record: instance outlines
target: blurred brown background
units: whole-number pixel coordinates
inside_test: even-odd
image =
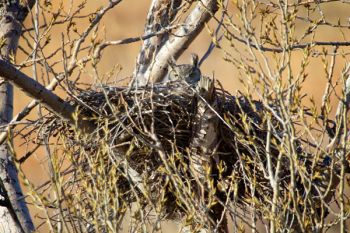
[[[125,0],[113,10],[106,15],[102,24],[105,28],[106,36],[107,40],[117,40],[125,38],[139,36],[143,34],[145,20],[151,0]],[[98,68],[101,73],[109,72],[115,65],[119,65],[123,68],[116,78],[120,80],[131,75],[133,71],[141,43],[137,42],[131,44],[114,46],[106,49],[104,53],[102,61]],[[222,50],[215,49],[211,55],[204,63],[201,68],[202,73],[212,76],[221,81],[225,89],[233,93],[242,88],[231,64],[228,63],[223,60],[224,54]],[[320,58],[314,58],[311,63],[308,70],[309,76],[304,87],[304,91],[310,96],[313,96],[317,103],[320,103],[325,85],[325,76]],[[27,176],[36,186],[46,181],[48,172],[45,163],[45,158],[43,153],[38,152],[26,163],[23,169]],[[194,41],[185,54],[179,59],[179,63],[185,63],[189,61],[190,53],[196,53],[201,57],[207,49],[211,39],[205,28],[200,36]],[[338,17],[347,19],[350,15],[350,10],[343,5],[338,7],[334,5],[324,9],[328,19],[337,22]],[[20,111],[32,100],[16,89],[15,97],[14,110],[16,115]],[[324,27],[317,37],[318,40],[329,41],[339,40],[341,37],[341,32],[337,30],[332,31]],[[51,33],[51,43],[47,49],[55,49],[61,46],[61,35],[65,32],[64,27],[56,27]],[[106,5],[107,1],[101,1],[89,0],[84,12],[88,13],[97,8]],[[27,150],[24,146],[18,147],[23,141],[17,139],[15,144],[18,158]],[[300,62],[302,58],[302,53],[293,56],[293,64],[296,72],[299,70]],[[344,61],[337,60],[337,64],[335,68],[335,75],[339,75],[343,67]],[[77,28],[85,28],[88,24],[87,20],[83,20],[77,24]],[[20,52],[17,57],[17,62],[22,60],[26,57]],[[25,27],[30,27],[32,24],[30,17],[25,23]],[[306,24],[299,24],[300,30],[306,29]],[[28,75],[32,75],[32,69],[26,69],[25,71]],[[57,7],[60,5],[55,1],[53,1],[53,8]],[[211,21],[210,27],[215,30],[215,24]],[[128,81],[121,81],[119,85],[125,85]],[[60,59],[61,53],[58,53],[57,59]],[[26,44],[22,39],[19,44]],[[35,109],[32,113],[34,117],[36,113]],[[164,232],[171,232],[167,230],[164,229]],[[88,75],[85,76],[88,82]],[[33,213],[37,212],[32,209]],[[41,232],[45,232],[44,228]]]

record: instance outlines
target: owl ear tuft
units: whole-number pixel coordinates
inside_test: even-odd
[[[194,53],[192,53],[191,56],[191,65],[194,67],[198,67],[198,55]]]

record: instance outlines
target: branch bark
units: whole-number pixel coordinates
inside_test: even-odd
[[[171,25],[171,22],[175,17],[181,4],[182,0],[153,0],[150,7],[147,17],[147,22],[145,26],[144,35],[148,35],[162,30],[167,27]],[[169,37],[169,33],[163,33],[155,37],[144,40],[141,50],[137,59],[137,63],[134,72],[134,84],[136,85],[144,83],[146,81],[142,81],[146,78],[144,75],[161,47],[162,47]]]
[[[38,82],[29,77],[25,74],[18,70],[8,62],[0,59],[0,75],[7,81],[16,86],[25,93],[31,97],[35,99],[41,103],[55,114],[64,120],[68,121],[72,125],[78,124],[79,128],[86,131],[91,132],[93,131],[93,126],[87,120],[83,120],[79,115],[77,120],[75,116],[75,107],[66,102],[58,96],[51,91],[47,89],[42,85]]]
[[[0,228],[6,232],[14,233],[21,232],[31,232],[35,230],[27,207],[24,199],[18,178],[17,170],[14,163],[7,144],[2,144],[0,147],[0,172],[1,184],[0,182],[1,197],[4,201],[4,205],[0,207]],[[1,52],[1,58],[5,60],[9,60],[13,59],[17,49],[19,38],[21,34],[21,23],[24,18],[23,8],[20,6],[18,1],[11,1],[8,3],[2,3],[0,6],[0,30]],[[13,87],[8,81],[1,76],[0,81],[0,125],[3,126],[7,124],[11,120],[13,113]]]
[[[143,75],[143,79],[138,79],[136,85],[139,86],[146,85],[148,81],[155,83],[163,80],[168,71],[169,62],[174,59],[176,60],[188,47],[199,34],[201,32],[205,25],[212,17],[218,9],[217,0],[202,0],[197,3],[197,5],[187,17],[184,23],[166,42],[160,49],[154,59],[153,63],[149,65]]]

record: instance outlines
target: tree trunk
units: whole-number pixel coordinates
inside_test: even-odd
[[[171,23],[175,17],[180,7],[182,0],[153,0],[149,10],[145,27],[144,34],[145,35],[160,31],[171,26]],[[164,44],[169,38],[169,33],[164,33],[157,36],[144,40],[142,47],[137,59],[137,63],[134,72],[134,81],[131,85],[137,86],[141,86],[146,84],[148,80],[144,76],[148,68],[152,63],[154,59],[158,52]]]
[[[149,81],[155,83],[162,82],[168,71],[169,64],[173,59],[177,60],[179,57],[189,46],[199,34],[202,30],[206,24],[218,10],[218,0],[203,0],[198,2],[196,6],[186,18],[182,26],[177,29],[169,38],[159,50],[152,63],[147,69],[144,74],[144,79],[139,80],[139,86],[145,85]]]
[[[9,152],[8,144],[2,144],[0,147],[0,194],[1,198],[0,215],[0,227],[1,231],[9,233],[26,232],[31,232],[35,230],[27,207],[23,195],[18,178],[17,170],[13,161],[13,157]],[[14,56],[16,52],[19,38],[21,34],[21,21],[23,20],[24,12],[23,8],[21,8],[17,1],[8,3],[0,3],[0,33],[1,59],[6,60],[13,60]],[[11,121],[13,113],[13,86],[0,77],[0,126],[4,126]]]

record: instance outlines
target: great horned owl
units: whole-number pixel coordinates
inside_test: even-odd
[[[192,85],[196,85],[199,81],[201,78],[201,72],[199,68],[198,67],[198,57],[196,54],[192,54],[191,57],[191,64],[173,65],[170,66],[170,70],[167,78],[170,81],[185,80],[188,84]]]

